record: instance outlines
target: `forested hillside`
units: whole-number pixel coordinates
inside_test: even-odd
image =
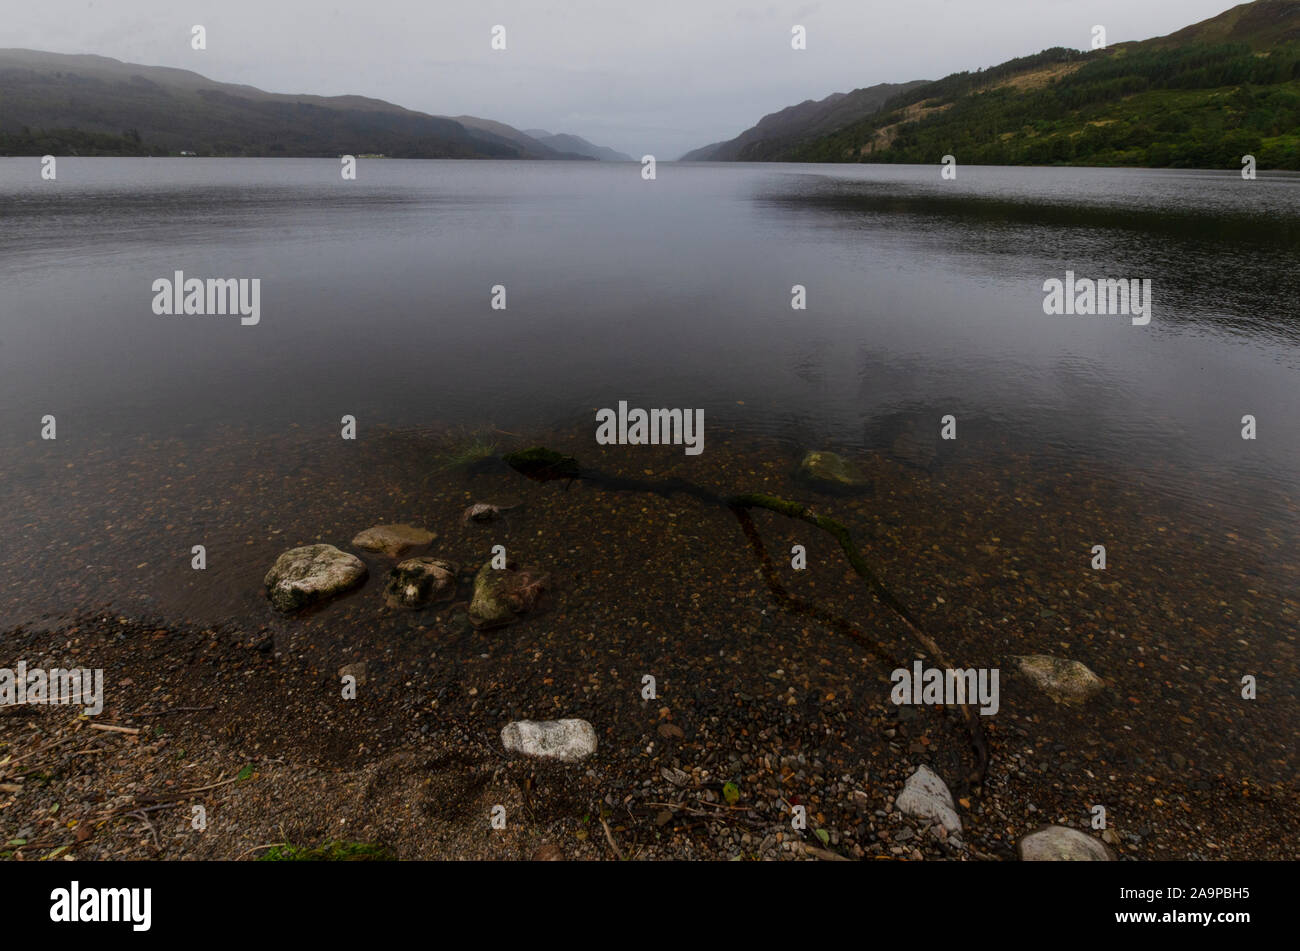
[[[1238,167],[1243,154],[1254,154],[1261,167],[1300,169],[1300,44],[1288,42],[1261,53],[1245,41],[1174,46],[1137,44],[1089,53],[1057,48],[974,73],[959,73],[894,98],[877,114],[791,151],[784,159],[802,161],[937,162],[945,153],[972,164],[1056,164],[1191,167]]]

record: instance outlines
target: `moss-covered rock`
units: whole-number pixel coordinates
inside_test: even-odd
[[[796,475],[799,480],[813,487],[834,492],[850,492],[865,489],[869,484],[868,479],[857,466],[833,452],[809,450],[804,456],[799,465]]]
[[[1104,682],[1085,665],[1077,661],[1045,655],[1016,655],[1011,658],[1017,661],[1021,673],[1036,686],[1058,703],[1078,703],[1089,699],[1104,688]]]
[[[494,568],[490,560],[482,566],[475,577],[473,595],[468,612],[471,623],[478,628],[498,627],[512,622],[519,616],[535,609],[549,583],[549,576],[533,568],[510,563],[504,568]]]

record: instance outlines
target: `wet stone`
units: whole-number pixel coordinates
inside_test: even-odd
[[[418,557],[401,562],[390,571],[385,590],[385,600],[390,606],[413,609],[452,599],[456,591],[459,566],[455,563],[445,559],[430,557]]]
[[[866,477],[857,466],[833,452],[809,450],[798,466],[797,476],[799,480],[812,486],[835,492],[850,491],[865,488],[869,483]]]
[[[284,612],[291,612],[342,593],[361,583],[367,575],[367,568],[357,557],[328,544],[316,544],[289,550],[281,554],[265,577],[264,583],[273,606]]]
[[[473,594],[468,613],[471,623],[477,628],[491,628],[505,625],[536,608],[549,583],[549,576],[533,568],[510,563],[505,568],[497,569],[489,561],[482,566],[475,577]]]
[[[1089,699],[1104,688],[1104,682],[1085,665],[1077,661],[1045,655],[1012,656],[1018,663],[1020,671],[1027,679],[1058,703],[1077,703]]]
[[[353,537],[352,545],[363,550],[380,553],[392,557],[400,557],[412,549],[430,544],[436,537],[435,533],[408,524],[374,525]]]

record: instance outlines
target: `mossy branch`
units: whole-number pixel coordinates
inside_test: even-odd
[[[750,508],[761,508],[815,525],[836,539],[855,572],[866,581],[873,593],[900,618],[919,643],[945,668],[956,669],[938,644],[926,631],[901,601],[888,591],[863,558],[846,527],[834,519],[814,512],[806,506],[774,496],[759,494],[740,494],[727,501],[736,512],[744,512]],[[972,711],[969,705],[963,704],[958,706],[966,723],[977,760],[976,768],[968,779],[972,784],[982,782],[988,763],[987,745],[978,714]]]

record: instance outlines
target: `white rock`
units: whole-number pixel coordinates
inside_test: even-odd
[[[501,733],[502,742],[507,750],[531,756],[568,762],[580,761],[595,752],[597,745],[597,737],[594,729],[590,723],[581,719],[565,719],[554,721],[515,721],[504,727]]]
[[[895,803],[896,807],[905,814],[937,821],[950,833],[960,832],[961,822],[955,808],[951,793],[941,778],[926,766],[920,766],[907,780]]]
[[[1022,838],[1018,844],[1018,851],[1022,861],[1111,861],[1112,857],[1106,847],[1098,840],[1075,829],[1061,826],[1047,826]]]

